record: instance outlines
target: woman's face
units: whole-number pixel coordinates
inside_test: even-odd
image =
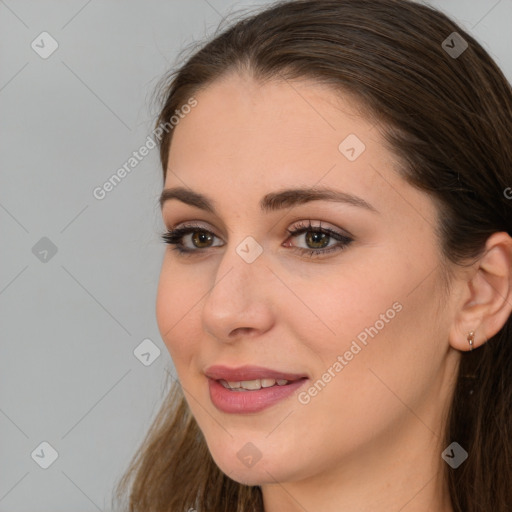
[[[272,81],[262,85],[247,77],[231,74],[195,95],[198,104],[175,126],[165,185],[165,189],[181,188],[181,199],[169,197],[163,204],[163,219],[168,229],[194,226],[180,241],[190,252],[181,254],[170,244],[164,255],[157,300],[157,318],[161,335],[171,355],[188,402],[217,464],[229,477],[244,483],[260,484],[322,478],[334,472],[347,479],[406,455],[421,464],[440,461],[440,437],[458,360],[448,343],[448,331],[454,315],[450,302],[442,302],[441,260],[435,235],[436,211],[432,200],[397,176],[392,155],[385,147],[377,126],[360,116],[352,99],[338,96],[328,88],[305,82]]]

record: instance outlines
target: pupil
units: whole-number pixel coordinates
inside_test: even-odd
[[[195,231],[193,235],[193,241],[194,245],[199,246],[203,243],[211,242],[212,238],[212,236],[211,235],[201,231]]]
[[[308,231],[306,237],[306,241],[308,245],[321,244],[319,245],[314,246],[314,248],[322,248],[326,246],[328,241],[329,235],[320,232]]]

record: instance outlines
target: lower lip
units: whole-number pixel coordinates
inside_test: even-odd
[[[286,398],[303,385],[309,379],[302,379],[295,381],[283,386],[276,385],[271,387],[250,391],[232,391],[224,387],[221,383],[208,377],[210,397],[212,402],[216,408],[225,413],[252,413],[261,411],[269,407]]]

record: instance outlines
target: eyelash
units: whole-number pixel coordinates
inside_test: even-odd
[[[338,241],[338,243],[326,249],[306,249],[298,247],[291,248],[301,254],[307,254],[311,257],[325,254],[345,249],[354,240],[348,236],[327,228],[323,228],[321,226],[312,226],[310,219],[307,224],[301,222],[291,230],[287,228],[287,231],[291,237],[297,236],[307,232],[322,233]],[[185,235],[199,231],[205,233],[215,236],[212,232],[199,225],[185,225],[185,226],[167,231],[161,235],[162,241],[170,245],[174,245],[171,250],[177,251],[178,255],[183,256],[190,256],[202,252],[210,247],[204,249],[198,248],[195,249],[185,248],[182,240]]]

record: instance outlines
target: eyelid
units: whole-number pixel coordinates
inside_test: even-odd
[[[292,229],[288,228],[285,230],[289,233],[291,231],[304,230],[320,230],[329,232],[346,238],[350,238],[354,240],[356,237],[348,230],[329,223],[325,223],[322,221],[318,221],[317,220],[318,224],[312,224],[310,218],[306,221],[302,220],[296,221],[292,224]],[[305,221],[308,224],[304,224]]]
[[[324,221],[317,221],[319,224],[311,224],[311,219],[299,220],[291,222],[291,228],[286,228],[286,232],[288,232],[303,228],[316,229],[320,229],[333,232],[350,238],[355,239],[355,236],[348,230],[329,223],[325,224]],[[182,221],[184,222],[179,222],[167,228],[170,231],[193,228],[210,232],[218,238],[222,238],[220,236],[215,234],[217,232],[203,221]],[[301,224],[306,222],[309,224]]]

